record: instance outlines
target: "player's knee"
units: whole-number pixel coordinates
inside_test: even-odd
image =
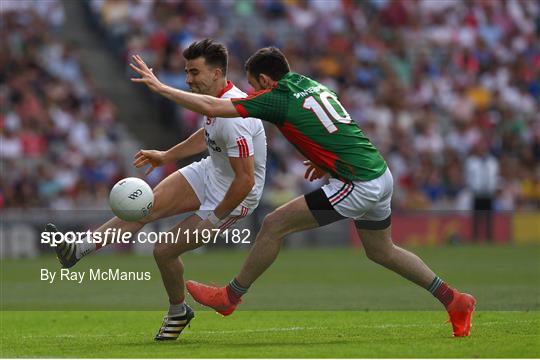
[[[385,247],[366,248],[366,256],[371,260],[377,263],[382,265],[387,264],[392,261],[392,253],[391,248]]]
[[[263,221],[262,227],[262,231],[266,233],[270,233],[281,234],[283,231],[283,220],[279,214],[278,212],[274,211],[267,215],[266,215]]]

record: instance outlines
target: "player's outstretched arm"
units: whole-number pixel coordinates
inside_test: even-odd
[[[146,64],[139,55],[133,55],[132,58],[133,63],[130,63],[130,67],[142,77],[138,78],[132,78],[132,82],[142,83],[146,84],[151,90],[167,98],[192,111],[211,117],[221,117],[230,118],[239,116],[237,110],[229,99],[222,99],[207,95],[195,94],[170,87],[160,82],[151,69]]]

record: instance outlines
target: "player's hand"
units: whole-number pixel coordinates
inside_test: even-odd
[[[153,171],[157,167],[163,165],[166,161],[165,152],[156,150],[140,150],[134,157],[133,165],[138,168],[142,167],[148,164],[152,165],[146,170],[145,175],[147,175]]]
[[[321,178],[325,176],[327,173],[323,170],[318,167],[310,161],[308,160],[307,160],[302,163],[308,167],[306,170],[304,177],[310,181],[310,182]]]
[[[159,92],[163,85],[154,74],[152,68],[149,68],[140,56],[141,55],[133,55],[132,58],[133,63],[129,64],[131,68],[141,76],[140,78],[131,78],[131,82],[145,83],[153,92]]]

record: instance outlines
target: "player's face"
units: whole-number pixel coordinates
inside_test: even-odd
[[[261,85],[257,80],[256,78],[252,76],[248,71],[247,73],[247,78],[248,82],[254,89],[256,91],[262,90],[262,86]]]
[[[195,59],[186,61],[186,65],[185,69],[186,73],[186,83],[194,93],[210,95],[213,87],[217,79],[216,69],[210,67],[206,65],[206,60],[202,57],[200,57]]]

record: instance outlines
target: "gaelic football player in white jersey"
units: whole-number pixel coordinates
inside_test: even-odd
[[[266,139],[262,122],[258,119],[250,118],[233,121],[220,118],[204,118],[204,126],[184,141],[166,151],[142,150],[135,155],[134,166],[139,167],[150,165],[145,174],[150,173],[155,167],[189,157],[208,150],[209,156],[198,162],[193,163],[170,175],[154,188],[155,199],[153,208],[149,216],[138,222],[126,222],[114,217],[95,231],[104,234],[106,229],[120,229],[124,232],[136,233],[147,223],[158,219],[189,212],[196,212],[169,230],[175,234],[181,228],[180,235],[187,230],[218,229],[225,230],[252,213],[257,206],[262,194],[265,178],[266,152]],[[184,238],[175,243],[156,243],[154,250],[154,256],[161,273],[162,279],[169,298],[170,307],[156,336],[155,340],[175,340],[194,317],[194,311],[185,303],[184,272],[183,264],[179,257],[183,253],[201,246],[203,242],[196,242],[193,234],[190,239]],[[226,77],[228,54],[225,45],[207,39],[192,43],[183,53],[186,60],[186,82],[193,92],[223,98],[237,98],[248,96],[233,85]],[[100,244],[87,241],[82,244],[62,243],[55,248],[62,266],[68,268],[73,266],[84,256],[100,248]],[[58,231],[53,224],[48,224],[45,231],[54,232]]]

